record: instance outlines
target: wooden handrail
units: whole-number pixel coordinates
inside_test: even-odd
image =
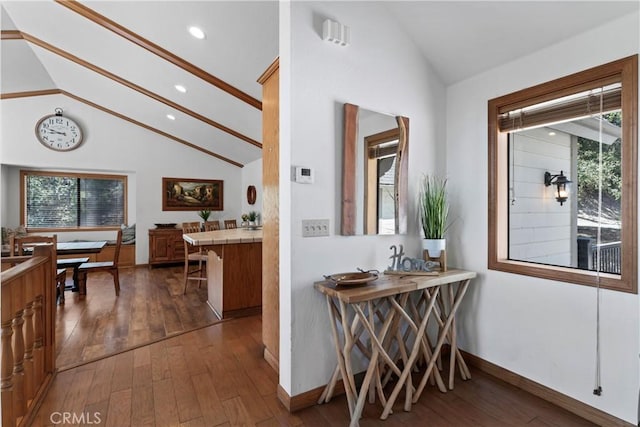
[[[2,258],[2,265],[14,265],[0,274],[1,288],[0,338],[1,342],[0,365],[0,402],[2,415],[1,426],[23,426],[30,425],[36,409],[39,405],[55,373],[55,282],[56,257],[55,248],[51,245],[34,248],[34,255]]]
[[[2,257],[2,264],[16,264],[13,267],[2,272],[0,276],[0,283],[2,287],[9,286],[11,281],[15,280],[30,271],[48,261],[46,257],[24,256],[15,256],[13,257]]]

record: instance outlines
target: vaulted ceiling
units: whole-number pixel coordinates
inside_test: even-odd
[[[44,0],[40,1],[0,1],[2,27],[0,93],[3,100],[59,93],[99,109],[238,166],[261,158],[261,87],[256,81],[278,55],[278,1],[106,1]],[[408,34],[446,85],[462,80],[638,10],[639,1],[514,1],[391,1],[380,3]],[[201,40],[195,39],[186,30],[191,26],[199,26],[207,36]],[[366,14],[367,1],[352,2]],[[351,49],[358,49],[358,33],[353,33]],[[188,91],[182,94],[173,87],[178,83]]]
[[[239,166],[261,158],[261,87],[257,80],[278,55],[278,2],[154,1],[82,1],[16,1],[2,3],[2,74],[0,90],[3,100],[60,93],[155,132]],[[192,25],[204,30],[205,39],[196,39],[187,31]],[[184,86],[186,93],[176,90],[175,85]]]
[[[639,10],[640,0],[566,0],[562,1],[528,0],[509,0],[433,1],[418,1],[388,2],[387,7],[390,16],[396,19],[413,40],[446,85],[455,83],[555,44]],[[610,43],[617,43],[613,38]]]

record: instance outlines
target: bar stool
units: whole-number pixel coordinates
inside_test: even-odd
[[[206,275],[206,266],[207,256],[200,248],[190,244],[185,240],[183,238],[185,256],[184,273],[184,289],[183,294],[186,294],[188,281],[191,280],[198,281],[200,286],[201,282],[207,280]],[[183,234],[195,233],[200,232],[200,222],[189,222],[182,225]],[[197,268],[190,268],[190,262],[197,261]]]

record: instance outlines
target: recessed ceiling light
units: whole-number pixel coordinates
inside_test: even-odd
[[[202,29],[201,29],[197,27],[193,26],[189,28],[189,31],[192,36],[198,39],[203,39],[205,38],[205,34]]]
[[[182,93],[186,93],[187,91],[187,89],[183,86],[179,84],[177,84],[174,86],[176,90]]]
[[[171,120],[175,120],[176,119],[175,116],[174,116],[171,114],[167,114],[166,117]]]
[[[550,136],[555,136],[556,134],[555,132],[551,131],[547,134]]]

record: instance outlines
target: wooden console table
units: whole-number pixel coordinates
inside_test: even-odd
[[[329,281],[318,281],[313,286],[326,296],[336,354],[338,361],[337,366],[318,403],[328,402],[332,397],[337,381],[342,378],[351,417],[351,426],[357,426],[368,392],[372,402],[376,394],[384,406],[381,419],[387,418],[400,391],[404,388],[405,392],[404,411],[410,411],[412,403],[416,403],[430,377],[443,393],[447,390],[436,364],[440,357],[440,352],[444,343],[448,342],[451,347],[449,378],[449,388],[452,389],[456,363],[463,379],[470,379],[470,373],[456,344],[455,315],[471,280],[477,273],[460,270],[450,270],[435,276],[410,276],[382,275],[376,280],[365,285],[355,286],[337,286]],[[370,361],[359,392],[356,387],[351,357],[355,347]],[[422,378],[417,387],[412,383],[411,373],[417,362],[424,362],[425,369]],[[427,333],[427,326],[430,320],[437,322],[438,328],[437,342],[433,345]],[[393,375],[398,379],[390,395],[385,394],[384,387]]]

